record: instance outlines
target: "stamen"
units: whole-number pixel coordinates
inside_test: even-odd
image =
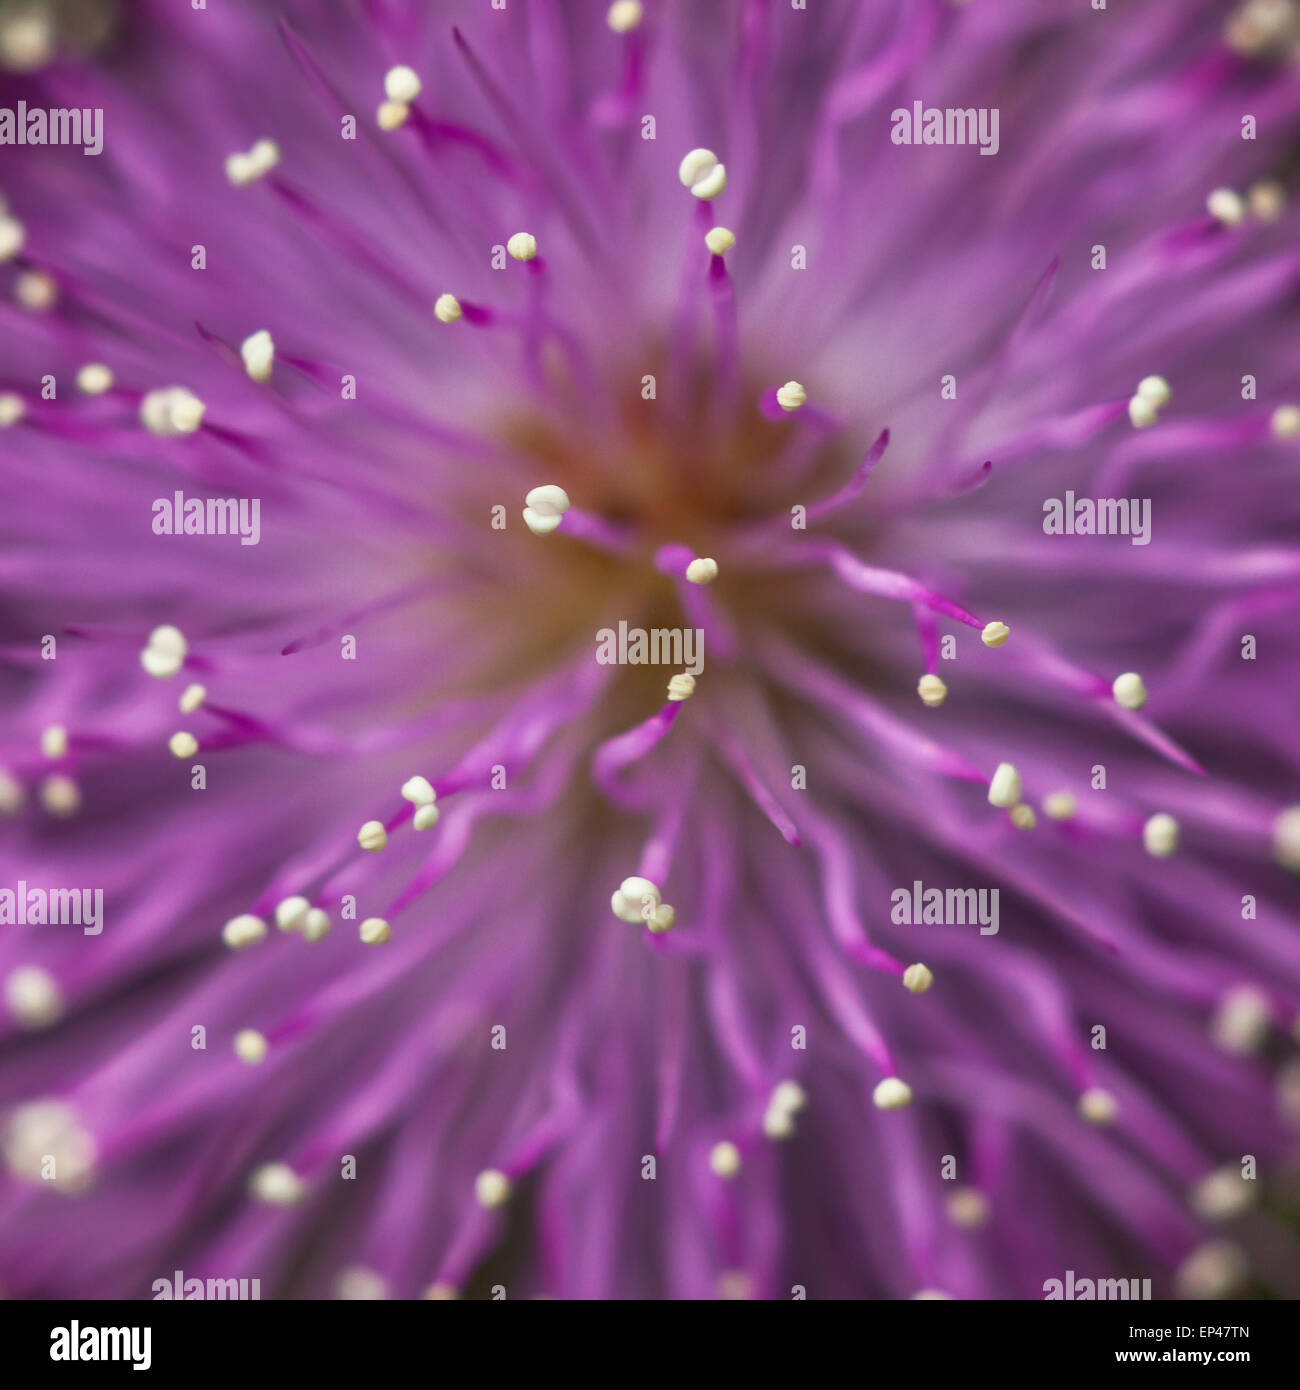
[[[36,965],[19,966],[6,977],[4,991],[5,1003],[10,1016],[24,1028],[36,1030],[51,1026],[61,1018],[64,1008],[61,991],[55,978],[47,971]]]
[[[1155,857],[1162,858],[1171,856],[1178,848],[1180,837],[1180,824],[1173,816],[1166,813],[1158,813],[1148,818],[1143,827],[1143,843],[1148,853]]]
[[[1272,844],[1274,857],[1277,863],[1288,870],[1300,873],[1300,805],[1294,805],[1281,811],[1274,822],[1272,830]]]
[[[1189,1202],[1193,1210],[1204,1219],[1210,1221],[1224,1221],[1234,1218],[1250,1208],[1254,1202],[1253,1184],[1242,1177],[1239,1168],[1228,1166],[1210,1173],[1194,1185],[1189,1194]]]
[[[363,824],[357,835],[358,843],[363,850],[374,853],[379,852],[386,848],[388,840],[387,831],[383,823],[377,820],[371,820]]]
[[[77,389],[86,395],[101,395],[111,389],[114,383],[114,374],[109,367],[101,363],[89,363],[79,369],[75,380]]]
[[[905,988],[915,994],[923,993],[929,990],[934,982],[934,974],[925,964],[918,962],[906,967],[902,978]]]
[[[692,559],[685,569],[685,577],[688,582],[699,585],[707,585],[712,583],[720,572],[716,560],[706,557]]]
[[[275,356],[275,348],[271,334],[266,330],[259,330],[251,335],[241,343],[240,354],[248,376],[256,382],[265,383],[271,379]]]
[[[698,200],[709,201],[720,195],[726,187],[727,179],[725,167],[711,149],[697,148],[688,152],[679,165],[679,180]]]
[[[6,770],[0,766],[0,815],[13,816],[20,811],[25,801],[25,790],[22,784]]]
[[[14,297],[18,304],[25,309],[34,312],[43,312],[51,309],[58,300],[59,290],[57,281],[45,271],[29,270],[23,272],[17,277],[14,287]]]
[[[226,177],[235,186],[243,186],[257,181],[280,163],[281,155],[278,145],[271,139],[261,139],[256,142],[248,152],[237,152],[227,157],[225,164]]]
[[[786,412],[794,412],[803,407],[807,400],[807,392],[803,385],[796,381],[789,381],[776,390],[776,400],[781,409]]]
[[[422,1296],[423,1300],[434,1301],[455,1301],[460,1299],[460,1290],[454,1285],[447,1282],[436,1282],[431,1284]]]
[[[909,1107],[914,1096],[909,1085],[896,1076],[889,1076],[880,1081],[874,1089],[872,1098],[874,1106],[883,1110],[894,1110]]]
[[[241,914],[230,920],[224,925],[222,932],[223,942],[232,949],[241,949],[259,942],[266,937],[268,930],[267,924],[263,919],[252,914]]]
[[[1101,1088],[1093,1087],[1086,1090],[1079,1096],[1077,1104],[1078,1112],[1088,1123],[1098,1126],[1108,1126],[1116,1119],[1118,1107],[1111,1093]]]
[[[1037,823],[1037,817],[1032,807],[1026,803],[1021,802],[1010,809],[1009,818],[1014,826],[1018,829],[1025,831],[1033,830]]]
[[[160,437],[175,437],[192,434],[200,428],[206,409],[205,403],[184,387],[169,387],[150,391],[143,397],[140,408],[140,419],[149,432]]]
[[[1263,992],[1251,985],[1241,985],[1229,990],[1221,999],[1211,1023],[1210,1032],[1215,1043],[1220,1049],[1233,1055],[1246,1056],[1260,1052],[1267,1041],[1270,1029],[1271,1015],[1269,1000]]]
[[[1267,223],[1272,223],[1281,219],[1287,209],[1287,196],[1285,188],[1275,180],[1263,180],[1254,184],[1248,189],[1247,200],[1250,213],[1258,220]]]
[[[11,392],[1,392],[0,397],[0,428],[8,428],[20,422],[26,414],[26,406],[21,396]]]
[[[1015,766],[1006,762],[998,764],[989,787],[988,800],[991,805],[1004,809],[1009,809],[1020,802],[1022,791],[1021,777]]]
[[[178,628],[168,625],[164,625],[154,629],[150,634],[146,648],[140,652],[141,664],[148,674],[158,679],[169,679],[175,676],[183,665],[188,652],[188,642]]]
[[[436,800],[436,792],[428,780],[422,776],[417,775],[408,779],[401,787],[401,797],[417,806],[432,805]]]
[[[68,735],[65,727],[58,725],[51,725],[42,731],[40,739],[40,746],[43,756],[53,761],[62,758],[66,755],[68,746]]]
[[[495,1209],[504,1205],[509,1199],[512,1193],[512,1183],[505,1173],[497,1169],[487,1169],[477,1175],[474,1186],[476,1201],[486,1209]]]
[[[438,298],[434,306],[435,317],[444,324],[452,324],[461,319],[463,311],[457,298],[449,293],[443,293]]]
[[[384,80],[384,93],[390,101],[409,105],[417,99],[422,89],[421,79],[413,69],[404,65],[392,67],[386,74]]]
[[[715,256],[722,256],[735,245],[736,239],[735,234],[725,227],[715,226],[708,231],[705,236],[705,243],[708,250]]]
[[[639,925],[655,914],[648,911],[651,903],[656,911],[661,906],[662,898],[659,888],[647,878],[632,876],[624,880],[611,897],[611,909],[620,920]]]
[[[188,686],[179,698],[178,707],[182,713],[192,713],[198,710],[205,702],[207,695],[206,689],[203,685],[195,683]]]
[[[301,930],[311,909],[311,903],[305,896],[296,895],[283,899],[276,907],[274,913],[277,926],[281,931],[294,932]]]
[[[22,223],[6,215],[0,214],[0,265],[12,259],[20,253],[25,243],[25,229]]]
[[[1279,439],[1290,439],[1300,435],[1300,406],[1292,405],[1284,405],[1277,408],[1271,416],[1270,425],[1272,434]]]
[[[522,514],[526,525],[533,534],[543,536],[555,531],[572,505],[566,491],[557,485],[549,484],[534,488],[525,496],[525,508]]]
[[[308,1189],[303,1179],[285,1162],[271,1162],[257,1169],[249,1179],[249,1193],[257,1200],[271,1205],[285,1207],[297,1204],[305,1197]]]
[[[950,1193],[945,1204],[948,1217],[953,1224],[963,1229],[972,1230],[981,1228],[987,1223],[989,1212],[989,1202],[984,1193],[973,1187],[962,1187]]]
[[[668,701],[681,702],[691,697],[694,692],[696,683],[693,675],[684,672],[674,675],[669,681],[667,691]]]
[[[1239,1292],[1250,1271],[1245,1255],[1238,1246],[1226,1241],[1216,1241],[1203,1246],[1188,1256],[1175,1272],[1175,1286],[1180,1296],[1193,1299],[1221,1299],[1230,1297]]]
[[[187,731],[176,731],[169,740],[168,746],[173,756],[180,760],[184,760],[192,757],[197,753],[199,746],[197,738],[191,733]]]
[[[81,793],[79,785],[71,778],[62,774],[55,774],[44,779],[40,785],[39,796],[44,809],[51,815],[61,818],[66,818],[75,814],[81,805]]]
[[[730,1141],[721,1141],[713,1146],[709,1156],[709,1167],[714,1174],[726,1180],[734,1179],[740,1171],[742,1164],[741,1154],[736,1145]]]
[[[360,924],[359,931],[360,938],[363,944],[370,945],[387,944],[391,939],[391,927],[387,920],[377,917],[364,919]]]
[[[530,262],[536,258],[538,249],[536,238],[528,232],[517,232],[508,239],[506,246],[508,254],[513,258],[522,262]]]
[[[312,908],[306,915],[302,928],[302,934],[305,940],[312,943],[320,942],[329,932],[331,927],[330,918],[326,912],[319,908]]]
[[[986,647],[993,648],[999,648],[1005,644],[1010,634],[1010,627],[1002,621],[995,620],[985,625],[981,632],[981,640]]]
[[[431,802],[417,806],[413,818],[413,826],[416,831],[424,831],[432,828],[437,824],[441,814],[439,808]]]
[[[641,23],[643,16],[643,7],[640,0],[614,0],[607,11],[606,22],[612,31],[619,34],[626,34],[636,29]]]
[[[1139,382],[1136,392],[1137,397],[1147,401],[1158,410],[1168,403],[1172,396],[1172,391],[1168,382],[1164,377],[1157,375],[1149,375]]]
[[[1147,702],[1148,693],[1141,675],[1134,672],[1126,672],[1116,677],[1111,688],[1116,702],[1125,709],[1133,711],[1141,710]]]
[[[1076,797],[1067,791],[1053,792],[1045,797],[1042,804],[1043,811],[1050,819],[1058,821],[1067,821],[1073,819],[1077,812],[1078,806]]]
[[[1206,208],[1211,217],[1226,226],[1238,226],[1244,220],[1246,211],[1245,204],[1240,195],[1233,190],[1226,188],[1219,188],[1212,191],[1206,199]]]
[[[945,682],[935,674],[927,673],[919,679],[917,687],[918,694],[925,705],[930,708],[939,708],[944,702],[949,691]]]
[[[238,1032],[234,1040],[234,1051],[239,1060],[249,1066],[260,1065],[267,1055],[268,1041],[265,1035],[255,1029],[243,1029]]]

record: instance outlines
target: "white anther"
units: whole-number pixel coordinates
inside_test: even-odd
[[[1275,819],[1272,829],[1272,845],[1274,858],[1279,865],[1291,871],[1300,873],[1300,805],[1293,805],[1282,810]]]
[[[494,1209],[502,1206],[509,1200],[513,1189],[511,1181],[505,1173],[497,1169],[486,1169],[477,1175],[474,1186],[476,1199],[480,1205],[488,1209]]]
[[[507,252],[512,258],[522,262],[526,262],[535,259],[538,250],[536,238],[528,232],[517,232],[508,239],[506,246]]]
[[[184,760],[192,757],[197,753],[199,746],[197,738],[190,732],[181,730],[173,734],[169,740],[168,747],[173,756],[180,760]]]
[[[254,1066],[258,1065],[265,1059],[268,1049],[268,1041],[264,1034],[254,1029],[243,1029],[238,1032],[234,1040],[234,1050],[238,1059],[247,1065]]]
[[[25,790],[22,783],[4,768],[0,766],[0,816],[13,816],[21,810],[26,798]]]
[[[675,910],[671,905],[662,904],[646,919],[646,924],[649,931],[655,934],[662,934],[672,929],[675,922]]]
[[[1158,419],[1158,409],[1154,404],[1135,394],[1128,402],[1128,412],[1130,421],[1135,428],[1140,429],[1150,428],[1156,424]]]
[[[413,826],[416,831],[423,831],[433,828],[437,823],[440,817],[439,808],[433,803],[419,805],[416,809],[413,818]]]
[[[57,982],[50,973],[38,966],[26,965],[15,968],[6,978],[4,988],[5,1005],[10,1016],[25,1029],[37,1030],[52,1026],[62,1016],[64,1005],[61,991]]]
[[[918,962],[906,967],[902,978],[904,986],[909,991],[916,994],[923,993],[929,990],[934,982],[934,974],[925,964]]]
[[[1206,209],[1210,215],[1225,226],[1237,226],[1244,220],[1246,210],[1244,201],[1238,193],[1228,188],[1217,188],[1210,193],[1206,200]]]
[[[49,814],[61,818],[72,817],[78,810],[81,803],[81,793],[79,785],[71,778],[62,774],[55,774],[46,778],[41,782],[38,793],[42,806]]]
[[[1290,439],[1300,435],[1300,406],[1288,405],[1279,406],[1271,416],[1270,425],[1271,431],[1276,439]]]
[[[1148,853],[1159,858],[1169,857],[1178,849],[1180,837],[1180,825],[1174,817],[1166,813],[1158,813],[1148,818],[1143,827],[1143,844]]]
[[[302,928],[303,939],[312,943],[318,942],[328,935],[331,925],[330,919],[327,913],[319,908],[312,908],[305,917]]]
[[[377,820],[370,820],[363,824],[358,833],[357,840],[361,848],[369,852],[380,852],[387,846],[387,832],[383,823]]]
[[[57,281],[45,271],[29,270],[21,273],[15,281],[14,298],[21,307],[34,312],[43,312],[54,306],[58,299],[59,289]]]
[[[12,392],[0,392],[0,428],[8,428],[20,422],[26,414],[26,406],[21,396]]]
[[[985,625],[981,632],[981,640],[984,645],[991,648],[999,648],[1005,644],[1010,634],[1010,629],[1007,624],[998,620],[994,620]]]
[[[266,330],[259,330],[250,335],[241,344],[240,353],[247,374],[251,379],[260,383],[265,383],[271,379],[275,357],[275,346],[270,332]]]
[[[79,369],[76,378],[77,389],[87,395],[101,395],[111,389],[114,383],[114,374],[107,365],[100,363],[89,363]]]
[[[384,78],[384,92],[390,101],[410,104],[418,98],[422,89],[421,79],[410,66],[398,65],[388,70]]]
[[[681,702],[687,700],[694,692],[696,685],[695,677],[689,673],[684,672],[673,675],[668,683],[667,692],[667,699],[672,702]]]
[[[359,931],[360,939],[363,944],[370,945],[385,944],[391,940],[391,926],[385,919],[374,917],[363,920],[360,924]]]
[[[930,708],[940,707],[946,699],[948,690],[946,683],[936,674],[928,673],[921,676],[917,685],[917,692],[924,705]]]
[[[786,412],[793,412],[799,410],[807,401],[807,392],[803,385],[796,381],[788,381],[776,390],[776,400],[781,409]]]
[[[249,1191],[256,1200],[275,1206],[291,1206],[301,1201],[307,1192],[307,1185],[288,1164],[281,1162],[271,1162],[257,1169],[251,1176],[249,1182]]]
[[[959,1228],[970,1230],[982,1228],[987,1222],[989,1214],[989,1202],[984,1193],[973,1187],[962,1187],[950,1192],[945,1203],[948,1219]]]
[[[341,1270],[335,1281],[335,1293],[337,1298],[344,1301],[381,1301],[390,1298],[388,1286],[382,1275],[370,1269],[360,1266],[352,1266]]]
[[[437,299],[434,306],[435,317],[444,324],[456,323],[462,316],[461,305],[456,297],[449,293],[443,293]]]
[[[708,250],[714,255],[723,255],[735,245],[736,239],[735,234],[728,228],[718,226],[710,229],[705,236],[705,243]]]
[[[249,184],[261,178],[280,162],[281,154],[279,147],[272,139],[262,139],[255,142],[248,152],[231,154],[225,161],[225,171],[230,183],[240,186]]]
[[[0,215],[0,264],[9,261],[21,251],[25,242],[25,229],[22,223],[6,215]]]
[[[1116,1118],[1118,1111],[1117,1103],[1111,1093],[1102,1088],[1093,1087],[1084,1091],[1079,1097],[1077,1103],[1078,1112],[1083,1119],[1092,1125],[1103,1126],[1110,1125]]]
[[[928,1288],[920,1290],[911,1296],[911,1301],[951,1301],[953,1295],[941,1290]]]
[[[553,483],[533,488],[526,496],[523,518],[531,533],[541,536],[549,534],[558,528],[564,515],[571,507],[570,499],[564,489]]]
[[[905,1108],[911,1104],[913,1096],[910,1086],[895,1075],[880,1081],[874,1089],[872,1098],[875,1106],[883,1110],[893,1110]]]
[[[400,793],[402,798],[418,806],[433,804],[436,800],[436,793],[430,782],[424,777],[416,774],[403,783]]]
[[[182,667],[188,651],[188,644],[183,634],[174,626],[165,625],[155,628],[150,634],[147,645],[140,653],[141,664],[147,673],[158,679],[167,679],[175,676]]]
[[[738,1174],[742,1165],[741,1155],[736,1145],[730,1141],[723,1140],[714,1145],[709,1154],[709,1167],[715,1175],[730,1180]]]
[[[769,1100],[769,1106],[796,1113],[807,1106],[807,1093],[799,1082],[792,1080],[783,1080],[774,1088]]]
[[[311,902],[303,895],[294,895],[284,899],[276,906],[274,914],[278,929],[287,932],[295,932],[301,930],[311,909]]]
[[[1115,701],[1125,709],[1133,711],[1141,710],[1147,702],[1148,693],[1141,675],[1135,672],[1126,672],[1116,677],[1112,685],[1112,689]]]
[[[1071,793],[1063,791],[1052,793],[1045,797],[1042,804],[1043,811],[1051,820],[1066,821],[1073,819],[1077,813],[1078,805],[1076,797]]]
[[[58,38],[55,16],[50,5],[43,3],[37,7],[13,9],[0,18],[0,67],[12,72],[34,72],[50,63],[55,56]]]
[[[455,1301],[460,1299],[460,1291],[458,1287],[448,1282],[439,1281],[430,1285],[422,1295],[422,1299],[428,1301]]]
[[[988,795],[989,804],[999,808],[1008,809],[1016,805],[1021,799],[1022,787],[1020,775],[1014,765],[1005,762],[998,765],[991,780]]]
[[[1009,818],[1015,827],[1023,831],[1029,831],[1035,829],[1037,822],[1036,814],[1029,804],[1022,802],[1012,807],[1009,812]]]
[[[1258,220],[1268,223],[1276,222],[1284,215],[1287,205],[1287,196],[1285,188],[1276,180],[1263,180],[1254,184],[1248,189],[1247,200],[1250,213]]]
[[[660,889],[649,880],[638,876],[631,876],[624,880],[611,898],[611,907],[616,916],[629,923],[640,924],[646,920],[645,902],[650,899],[655,910],[662,904]]]
[[[1229,1166],[1211,1172],[1194,1185],[1189,1194],[1189,1201],[1193,1210],[1204,1219],[1212,1221],[1226,1221],[1239,1215],[1253,1205],[1255,1197],[1253,1183],[1242,1177],[1239,1167]]]
[[[1245,1255],[1239,1247],[1227,1241],[1215,1241],[1202,1246],[1187,1257],[1175,1272],[1175,1288],[1183,1298],[1207,1300],[1228,1298],[1239,1292],[1249,1273],[1249,1266]]]
[[[185,387],[169,387],[151,390],[142,398],[139,418],[149,432],[159,437],[177,437],[195,433],[202,423],[206,409],[205,403]]]
[[[716,578],[719,572],[717,561],[710,557],[698,557],[691,560],[685,571],[685,578],[690,582],[697,585],[707,585],[712,583]]]
[[[727,180],[725,166],[719,162],[713,151],[701,147],[688,152],[679,165],[679,178],[682,184],[687,187],[696,198],[707,201],[717,197],[725,188]]]
[[[1157,375],[1148,375],[1139,382],[1136,391],[1137,397],[1147,401],[1158,410],[1168,403],[1172,396],[1172,392],[1169,382],[1164,377]]]
[[[17,1107],[9,1118],[4,1141],[5,1164],[16,1178],[33,1182],[44,1179],[48,1159],[54,1158],[54,1175],[48,1182],[58,1190],[77,1191],[89,1185],[96,1156],[95,1138],[81,1125],[73,1108],[64,1102],[46,1099],[28,1102]]]
[[[1234,1055],[1243,1056],[1259,1053],[1267,1041],[1272,1020],[1268,997],[1253,985],[1241,985],[1228,990],[1220,1000],[1210,1026],[1211,1037],[1220,1049]]]
[[[399,129],[406,123],[410,115],[410,106],[404,103],[395,101],[385,101],[379,105],[376,111],[376,123],[382,131],[390,133]]]
[[[43,730],[40,739],[40,746],[43,756],[50,760],[60,759],[66,755],[68,746],[68,736],[66,728],[60,725],[51,725]]]
[[[207,694],[206,688],[202,685],[195,683],[186,687],[178,701],[178,708],[183,713],[192,713],[198,710],[204,704]]]
[[[259,942],[265,938],[268,930],[266,922],[261,918],[253,914],[241,914],[229,920],[223,927],[222,934],[224,943],[232,949],[240,949]]]
[[[640,0],[614,0],[607,11],[606,22],[612,31],[619,34],[629,33],[639,26],[643,17],[643,7]]]
[[[793,1136],[796,1129],[793,1116],[788,1109],[769,1105],[764,1114],[762,1124],[764,1135],[769,1139],[776,1141],[783,1141]]]

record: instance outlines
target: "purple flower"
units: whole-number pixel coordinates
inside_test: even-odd
[[[0,18],[1,108],[13,114],[0,166],[0,570],[4,578],[0,1283],[10,1295],[151,1297],[157,1279],[258,1278],[266,1296],[777,1297],[1041,1297],[1053,1278],[1151,1278],[1157,1295],[1293,1290],[1267,1200],[1300,1113],[1300,1074],[1289,1047],[1300,992],[1297,682],[1296,298],[1300,266],[1283,165],[1299,107],[1296,6],[1079,3],[461,3],[387,3],[181,6],[148,0],[83,33],[77,5],[38,4]]]

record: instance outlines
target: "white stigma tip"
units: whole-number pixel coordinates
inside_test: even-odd
[[[873,1103],[878,1109],[891,1110],[905,1108],[911,1104],[913,1097],[910,1086],[898,1077],[886,1077],[875,1086],[873,1093]]]
[[[487,1169],[477,1175],[474,1186],[476,1201],[485,1208],[494,1209],[503,1206],[509,1199],[513,1190],[511,1181],[506,1174],[497,1169]]]
[[[526,496],[523,517],[525,523],[533,534],[540,536],[549,534],[558,528],[564,515],[571,507],[570,499],[564,489],[553,483],[533,488]]]
[[[384,78],[384,92],[390,101],[403,103],[408,105],[417,99],[422,89],[422,83],[416,72],[410,66],[398,65],[388,70]]]
[[[278,145],[270,139],[263,139],[256,142],[248,152],[237,152],[227,157],[225,164],[225,172],[229,181],[236,186],[248,185],[258,180],[279,164],[282,155]]]
[[[416,831],[423,831],[433,828],[437,823],[440,817],[440,812],[436,805],[430,803],[417,806],[413,818],[413,826]]]
[[[408,779],[401,787],[401,797],[417,806],[432,805],[436,800],[436,792],[428,780],[424,776],[416,775]]]
[[[60,759],[66,755],[68,746],[68,736],[66,728],[60,725],[52,725],[43,730],[40,740],[40,746],[43,756],[49,759]]]
[[[1271,416],[1270,429],[1276,439],[1291,439],[1300,434],[1300,406],[1292,405],[1284,405],[1277,408]]]
[[[1212,191],[1206,199],[1206,208],[1209,215],[1222,224],[1228,226],[1237,226],[1244,220],[1246,211],[1245,204],[1240,195],[1233,190],[1226,188],[1219,188]]]
[[[173,756],[181,760],[191,758],[197,753],[199,746],[197,738],[190,732],[181,730],[173,734],[169,740],[168,747]]]
[[[1088,1089],[1079,1096],[1077,1104],[1078,1113],[1088,1123],[1099,1126],[1112,1124],[1119,1110],[1112,1094],[1102,1088],[1094,1087]]]
[[[695,677],[689,673],[682,672],[677,674],[670,678],[667,689],[667,699],[671,702],[681,702],[690,698],[694,692],[696,685]]]
[[[1300,804],[1283,809],[1275,819],[1272,829],[1272,845],[1274,858],[1280,866],[1293,872],[1300,873]]]
[[[1137,397],[1148,402],[1158,409],[1168,403],[1172,396],[1172,391],[1168,382],[1164,377],[1157,375],[1150,375],[1143,378],[1138,384],[1136,392]]]
[[[178,708],[183,713],[192,713],[198,710],[204,704],[207,694],[206,688],[198,683],[187,686],[178,701]]]
[[[246,1065],[253,1066],[259,1065],[265,1059],[268,1049],[268,1041],[264,1034],[254,1029],[243,1029],[237,1033],[234,1042],[234,1050],[237,1058]]]
[[[714,199],[724,191],[727,181],[725,166],[719,162],[713,151],[701,147],[689,151],[679,165],[679,180],[696,198],[707,201]]]
[[[1148,818],[1143,827],[1143,843],[1147,852],[1155,857],[1162,858],[1171,856],[1178,849],[1180,837],[1180,825],[1174,817],[1166,813],[1158,813]]]
[[[936,674],[928,673],[921,676],[917,685],[917,692],[924,705],[930,708],[938,708],[945,702],[948,691],[946,683]]]
[[[11,217],[0,215],[0,263],[7,262],[19,254],[25,244],[25,229],[22,223]]]
[[[391,940],[391,925],[384,919],[375,917],[363,920],[360,924],[359,931],[360,939],[363,944],[370,945],[385,944]]]
[[[1148,694],[1143,678],[1137,672],[1126,672],[1116,677],[1112,685],[1112,689],[1115,701],[1125,709],[1133,711],[1141,710],[1147,702]]]
[[[796,381],[789,381],[776,390],[776,400],[781,409],[786,412],[793,412],[799,410],[807,401],[807,392],[803,385]]]
[[[297,932],[303,927],[311,907],[310,901],[303,895],[294,895],[284,899],[276,906],[274,914],[278,929],[287,932]]]
[[[256,382],[265,383],[271,379],[275,356],[275,347],[271,334],[266,330],[259,330],[241,342],[240,353],[247,375]]]
[[[507,252],[512,258],[522,262],[526,262],[535,259],[538,250],[536,238],[528,232],[517,232],[508,239],[506,246]]]
[[[1073,819],[1077,813],[1078,805],[1077,800],[1073,794],[1063,791],[1049,794],[1043,801],[1042,806],[1044,812],[1050,819],[1058,821],[1067,821]]]
[[[140,419],[147,430],[156,436],[165,438],[178,437],[193,434],[200,428],[206,411],[206,404],[185,387],[169,387],[152,390],[143,397],[140,407]]]
[[[908,966],[905,970],[902,978],[904,986],[907,990],[915,994],[923,993],[929,990],[934,982],[933,972],[924,964],[919,962]]]
[[[48,971],[36,966],[29,965],[16,968],[5,978],[4,995],[6,1008],[11,1018],[24,1028],[32,1030],[47,1028],[57,1022],[62,1015],[64,1006],[58,983]]]
[[[84,394],[94,396],[103,394],[112,388],[114,381],[114,374],[107,365],[100,363],[89,363],[79,369],[76,378],[76,388]]]
[[[1009,817],[1013,825],[1018,829],[1025,831],[1033,830],[1036,826],[1037,820],[1036,814],[1031,806],[1022,802],[1010,808]]]
[[[383,823],[377,820],[372,820],[363,824],[358,833],[357,840],[361,848],[369,852],[379,852],[386,848],[387,842],[387,832]]]
[[[8,428],[20,422],[26,414],[26,406],[21,396],[11,392],[1,392],[0,397],[0,428]]]
[[[240,949],[259,942],[266,937],[268,929],[266,922],[258,916],[251,914],[241,914],[230,920],[222,928],[222,938],[226,945],[232,949]]]
[[[615,33],[624,34],[631,32],[639,26],[643,17],[643,8],[640,0],[614,0],[607,11],[606,20],[609,28]]]
[[[989,804],[999,808],[1008,809],[1016,805],[1021,799],[1022,786],[1019,772],[1014,765],[1005,762],[998,765],[991,780],[988,795]]]
[[[736,1145],[730,1141],[721,1141],[712,1148],[709,1157],[709,1165],[712,1172],[719,1177],[730,1180],[738,1174],[742,1165],[741,1155]]]
[[[306,1194],[307,1188],[305,1183],[289,1165],[282,1162],[273,1162],[262,1166],[251,1175],[249,1182],[249,1193],[259,1201],[276,1206],[289,1206],[298,1203]]]
[[[1010,627],[1002,621],[994,620],[985,625],[981,632],[981,641],[988,648],[999,648],[1005,644],[1010,634]]]
[[[685,578],[691,583],[698,585],[709,585],[717,578],[720,569],[715,559],[708,557],[698,557],[690,561],[685,571]]]
[[[452,324],[461,319],[462,315],[461,305],[456,297],[449,293],[443,293],[436,301],[434,307],[435,317],[444,324]]]
[[[723,255],[735,245],[736,239],[735,234],[727,228],[719,226],[710,229],[705,236],[705,243],[708,250],[714,255]]]

